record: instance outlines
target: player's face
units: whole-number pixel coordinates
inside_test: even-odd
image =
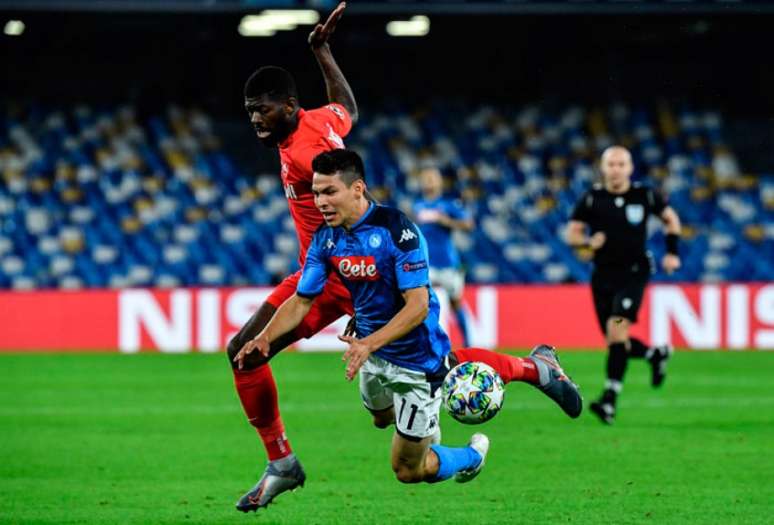
[[[623,187],[628,183],[633,171],[633,165],[630,154],[627,150],[622,148],[618,149],[613,149],[606,151],[602,158],[601,164],[601,168],[606,186],[615,189]]]
[[[442,191],[442,187],[443,181],[440,172],[436,169],[424,169],[420,175],[420,180],[423,193],[429,196],[439,195]]]
[[[274,147],[287,138],[292,131],[292,117],[295,112],[295,100],[291,98],[284,103],[263,95],[258,97],[245,99],[245,108],[259,140],[267,147]]]
[[[316,205],[328,226],[335,227],[343,225],[347,226],[356,223],[359,199],[363,194],[363,181],[355,181],[348,187],[338,174],[328,175],[315,172],[313,176],[312,190]]]

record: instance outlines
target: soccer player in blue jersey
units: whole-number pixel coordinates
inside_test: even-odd
[[[488,437],[475,433],[467,447],[452,448],[439,445],[438,413],[441,401],[437,391],[451,364],[480,360],[496,369],[505,382],[518,381],[530,383],[556,402],[570,417],[577,418],[583,405],[578,388],[564,373],[552,347],[540,344],[525,358],[474,348],[463,348],[451,353],[449,339],[439,324],[439,302],[429,283],[427,243],[418,228],[400,210],[376,205],[367,199],[362,160],[354,151],[333,149],[314,158],[312,193],[325,222],[314,235],[295,295],[285,301],[265,328],[236,354],[234,361],[240,370],[253,351],[268,357],[271,343],[297,326],[309,310],[332,272],[337,274],[350,292],[355,312],[357,337],[340,336],[349,346],[345,354],[347,379],[352,380],[359,372],[361,396],[377,427],[397,426],[392,449],[392,467],[398,479],[405,483],[442,481],[453,476],[459,482],[469,481],[481,470],[489,445]],[[305,475],[299,466],[284,471],[271,467],[265,483],[259,483],[249,494],[257,497],[266,491],[274,495],[304,484]]]
[[[467,316],[462,299],[465,277],[461,266],[460,258],[451,236],[454,230],[472,231],[474,227],[473,219],[460,201],[443,196],[443,180],[441,172],[436,168],[426,168],[419,174],[424,199],[416,202],[412,208],[415,219],[427,241],[429,250],[430,280],[433,286],[445,290],[463,338],[464,346],[469,346]]]
[[[435,395],[448,370],[449,339],[439,324],[439,303],[429,283],[427,245],[419,229],[399,210],[376,205],[367,200],[362,161],[356,153],[348,150],[335,150],[318,155],[313,162],[314,175],[312,187],[316,203],[326,223],[318,229],[311,243],[296,294],[284,302],[265,329],[242,349],[235,359],[238,364],[253,350],[268,355],[271,342],[297,327],[323,289],[330,272],[337,273],[352,295],[358,337],[339,336],[350,345],[345,354],[347,379],[352,380],[359,372],[361,397],[366,407],[373,415],[376,427],[385,428],[395,422],[396,429],[392,444],[392,467],[398,480],[407,483],[442,481],[453,477],[461,483],[473,479],[482,468],[489,446],[489,439],[481,433],[474,434],[466,447],[452,448],[433,443],[433,437],[438,435],[441,395]]]

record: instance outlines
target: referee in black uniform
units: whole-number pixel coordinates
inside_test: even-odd
[[[650,254],[646,251],[647,223],[649,215],[655,215],[664,222],[666,234],[666,254],[662,260],[662,265],[667,274],[677,270],[681,264],[678,252],[678,243],[681,227],[678,215],[654,189],[630,181],[633,165],[630,152],[623,147],[614,146],[605,150],[600,160],[603,182],[584,194],[576,205],[567,229],[567,242],[573,247],[588,247],[594,252],[594,268],[591,281],[594,304],[599,323],[608,343],[607,380],[601,398],[590,405],[591,411],[607,424],[613,424],[616,412],[616,400],[621,391],[628,358],[645,358],[651,365],[653,386],[661,385],[665,377],[665,365],[672,352],[671,346],[650,347],[638,339],[629,336],[630,325],[635,322],[649,277],[655,271]]]

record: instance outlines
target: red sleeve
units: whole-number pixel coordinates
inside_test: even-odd
[[[312,110],[306,113],[312,113],[317,121],[330,124],[335,133],[343,138],[349,133],[352,127],[351,117],[346,109],[341,104],[334,103]]]

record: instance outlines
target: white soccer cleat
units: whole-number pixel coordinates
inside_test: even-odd
[[[454,476],[454,480],[459,483],[469,482],[477,476],[483,468],[490,444],[489,438],[485,435],[481,433],[474,433],[471,438],[468,446],[474,449],[481,457],[480,463],[475,467],[457,472]]]

